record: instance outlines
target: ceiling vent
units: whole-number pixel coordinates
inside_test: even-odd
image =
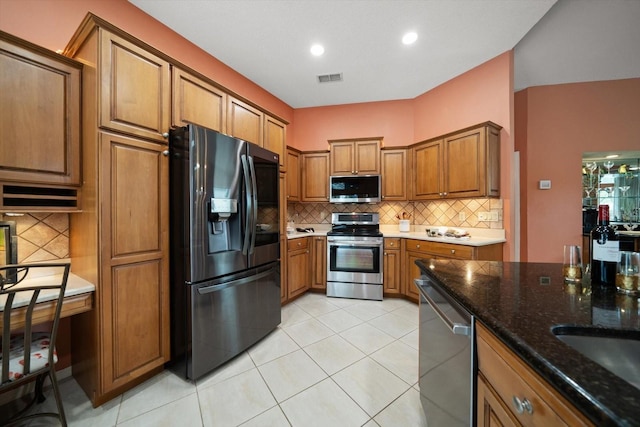
[[[332,74],[318,75],[318,82],[321,83],[338,82],[343,80],[342,73],[334,73],[336,74]]]

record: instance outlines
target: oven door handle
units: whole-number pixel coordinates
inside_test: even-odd
[[[363,246],[376,247],[380,245],[384,242],[376,242],[372,241],[362,242],[357,242],[351,241],[353,242],[340,241],[332,240],[328,239],[327,242],[333,244],[337,246]]]
[[[446,324],[453,334],[458,335],[471,336],[471,327],[469,324],[461,323],[457,323],[453,321],[444,313],[433,299],[429,296],[427,292],[421,292],[421,294],[427,301],[434,311],[442,321]],[[429,286],[429,281],[427,280],[414,279],[414,283],[419,287],[422,286]]]

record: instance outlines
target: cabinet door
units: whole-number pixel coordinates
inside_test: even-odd
[[[403,201],[407,200],[407,149],[394,149],[392,150],[382,150],[381,157],[382,200],[386,201]]]
[[[172,126],[183,126],[191,123],[224,133],[226,122],[226,93],[209,83],[192,75],[177,67],[173,67],[172,102]]]
[[[80,186],[81,181],[80,154],[80,93],[82,64],[8,35],[3,34],[0,45],[0,180],[27,183],[36,183]]]
[[[100,126],[137,136],[167,143],[170,118],[170,105],[171,91],[169,63],[147,51],[101,28],[101,83],[102,95],[100,99]]]
[[[480,427],[495,427],[518,426],[522,425],[517,420],[505,406],[501,399],[496,395],[490,385],[485,382],[483,377],[479,374],[477,381],[477,425]]]
[[[286,189],[288,202],[297,202],[301,200],[300,187],[300,152],[289,149],[288,148],[287,153],[286,167],[287,165],[287,185]]]
[[[354,157],[355,161],[355,174],[360,175],[375,175],[380,174],[380,140],[371,140],[369,141],[355,141],[354,148],[355,153]]]
[[[438,199],[442,197],[444,191],[442,179],[443,159],[443,148],[442,141],[438,140],[418,145],[412,149],[412,170],[415,176],[412,188],[412,200],[421,200]]]
[[[288,299],[297,296],[307,291],[310,287],[310,271],[308,242],[307,238],[288,240],[287,272],[288,284],[287,282],[288,292]]]
[[[227,127],[227,133],[232,136],[262,146],[263,144],[264,114],[257,109],[230,96],[228,98]]]
[[[329,153],[324,152],[322,153],[302,153],[302,197],[301,201],[328,202],[329,198],[329,185],[328,181],[329,169]]]
[[[279,158],[280,170],[286,170],[286,125],[283,123],[265,114],[265,125],[263,145],[267,149],[278,154]]]
[[[397,295],[401,294],[401,288],[400,269],[401,267],[400,250],[389,250],[385,249],[383,257],[383,282],[384,284],[383,288],[384,294],[392,294]]]
[[[419,292],[414,283],[414,279],[419,278],[421,274],[419,267],[414,263],[418,259],[428,258],[424,253],[406,251],[405,253],[403,274],[405,274],[402,285],[402,294],[417,302],[419,301]]]
[[[447,197],[453,198],[470,197],[478,197],[484,195],[482,190],[485,186],[486,173],[483,167],[486,155],[485,146],[484,133],[479,129],[444,138],[444,152],[445,158],[443,172]]]
[[[102,276],[100,297],[97,301],[100,311],[102,330],[100,337],[103,349],[102,380],[103,393],[124,385],[132,379],[163,365],[169,358],[168,214],[168,158],[163,154],[161,145],[108,134],[100,134],[100,193],[105,195],[101,206]]]
[[[330,175],[351,175],[356,173],[355,169],[354,144],[351,140],[347,142],[330,142]]]
[[[326,237],[322,236],[315,236],[311,238],[312,240],[312,274],[311,287],[314,289],[326,290],[327,262],[327,248]]]

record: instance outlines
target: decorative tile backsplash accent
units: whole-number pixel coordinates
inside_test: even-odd
[[[387,225],[397,224],[396,215],[402,216],[403,211],[409,214],[411,225],[430,225],[467,228],[503,229],[503,205],[501,199],[482,198],[477,199],[442,200],[423,202],[384,202],[377,204],[341,204],[319,203],[289,203],[288,208],[288,219],[293,221],[297,224],[330,224],[332,212],[378,212],[380,216],[380,224]],[[498,215],[498,221],[480,221],[478,215],[481,213],[493,213]]]
[[[18,240],[18,262],[23,263],[36,262],[69,258],[69,213],[34,213],[21,216],[14,216],[0,215],[3,221],[15,221]]]

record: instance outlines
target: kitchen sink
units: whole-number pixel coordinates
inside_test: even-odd
[[[631,384],[640,390],[640,330],[617,330],[593,327],[569,326],[554,326],[551,330],[556,337],[563,342]]]

